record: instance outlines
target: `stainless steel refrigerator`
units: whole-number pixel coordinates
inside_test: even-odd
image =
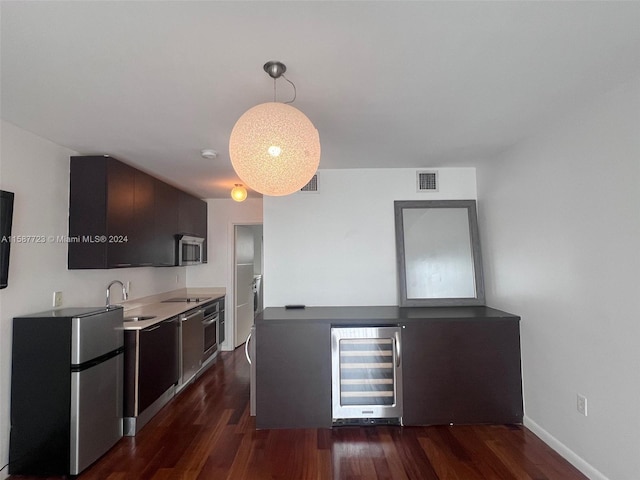
[[[121,307],[93,307],[89,308],[65,308],[14,318],[13,328],[9,473],[14,474],[39,475],[77,475],[110,449],[122,436],[123,370],[123,311]]]

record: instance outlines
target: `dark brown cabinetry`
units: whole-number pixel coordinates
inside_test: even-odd
[[[137,417],[173,385],[177,384],[179,377],[179,345],[178,318],[175,317],[148,328],[140,330],[125,330],[125,360],[124,417]]]
[[[180,191],[179,200],[179,209],[178,226],[179,232],[203,238],[206,234],[207,225],[206,220],[206,203],[184,192]]]
[[[155,258],[155,264],[158,266],[170,266],[175,265],[176,243],[175,235],[179,232],[178,223],[179,198],[182,192],[176,188],[161,181],[156,179],[155,184],[154,232],[153,247]]]
[[[326,428],[331,426],[331,374],[330,325],[324,324],[293,323],[280,325],[256,323],[256,359],[256,428]]]
[[[68,269],[96,269],[141,266],[167,266],[176,264],[176,234],[185,233],[207,238],[207,206],[205,202],[109,156],[71,157],[70,170],[70,187]]]
[[[197,237],[206,238],[207,234],[207,207],[206,203],[184,192],[180,191],[179,199],[178,222],[178,229],[179,233]],[[207,242],[205,241],[203,245],[203,261],[207,262]]]
[[[404,389],[403,420],[405,425],[461,424],[490,423],[498,424],[521,423],[523,415],[521,385],[519,327],[517,320],[483,318],[471,320],[429,320],[404,324],[402,334]]]
[[[322,428],[331,426],[331,327],[401,326],[401,357],[403,373],[403,425],[425,425],[457,423],[521,423],[523,415],[520,358],[519,317],[490,307],[463,307],[400,308],[396,307],[315,307],[302,310],[289,310],[282,308],[267,308],[256,318],[256,424],[258,428]]]

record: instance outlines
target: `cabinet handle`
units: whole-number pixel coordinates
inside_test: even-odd
[[[139,266],[153,266],[153,263],[140,263]]]
[[[120,263],[112,265],[115,267],[128,267],[133,265],[130,263]]]
[[[249,354],[249,350],[248,349],[250,340],[252,335],[251,332],[250,332],[246,340],[245,345],[245,355],[249,364],[252,365],[252,361]]]
[[[197,311],[187,316],[183,316],[181,319],[182,322],[184,322],[191,319],[192,318],[202,314],[202,310],[197,310]]]
[[[150,332],[158,329],[162,326],[159,324],[156,326],[154,326],[146,328],[141,331],[145,332]],[[161,323],[163,323],[162,321]]]
[[[396,354],[396,367],[399,367],[401,362],[401,344],[399,336],[397,332],[393,335],[395,336]]]

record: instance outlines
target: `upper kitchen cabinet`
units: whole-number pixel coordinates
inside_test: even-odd
[[[192,235],[192,236],[205,238],[207,233],[207,206],[205,202],[186,193],[181,191],[179,199],[179,233]]]
[[[206,202],[196,198],[147,174],[108,156],[71,156],[70,171],[70,185],[68,269],[98,269],[141,266],[168,266],[176,264],[176,234],[185,233],[180,219],[188,219],[187,225],[193,230],[189,232],[206,238]]]
[[[181,190],[179,200],[178,228],[180,234],[184,234],[196,237],[207,238],[207,203],[182,191]],[[207,246],[205,241],[203,245],[203,262],[207,262]]]
[[[176,235],[179,231],[178,224],[179,198],[183,192],[174,187],[156,179],[155,182],[155,205],[154,218],[155,222],[154,229],[155,233],[154,244],[154,252],[157,266],[171,266],[176,264]]]

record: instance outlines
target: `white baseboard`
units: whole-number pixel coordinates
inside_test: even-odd
[[[549,446],[579,470],[591,480],[610,480],[603,474],[566,446],[535,422],[525,415],[523,421],[524,425]]]

